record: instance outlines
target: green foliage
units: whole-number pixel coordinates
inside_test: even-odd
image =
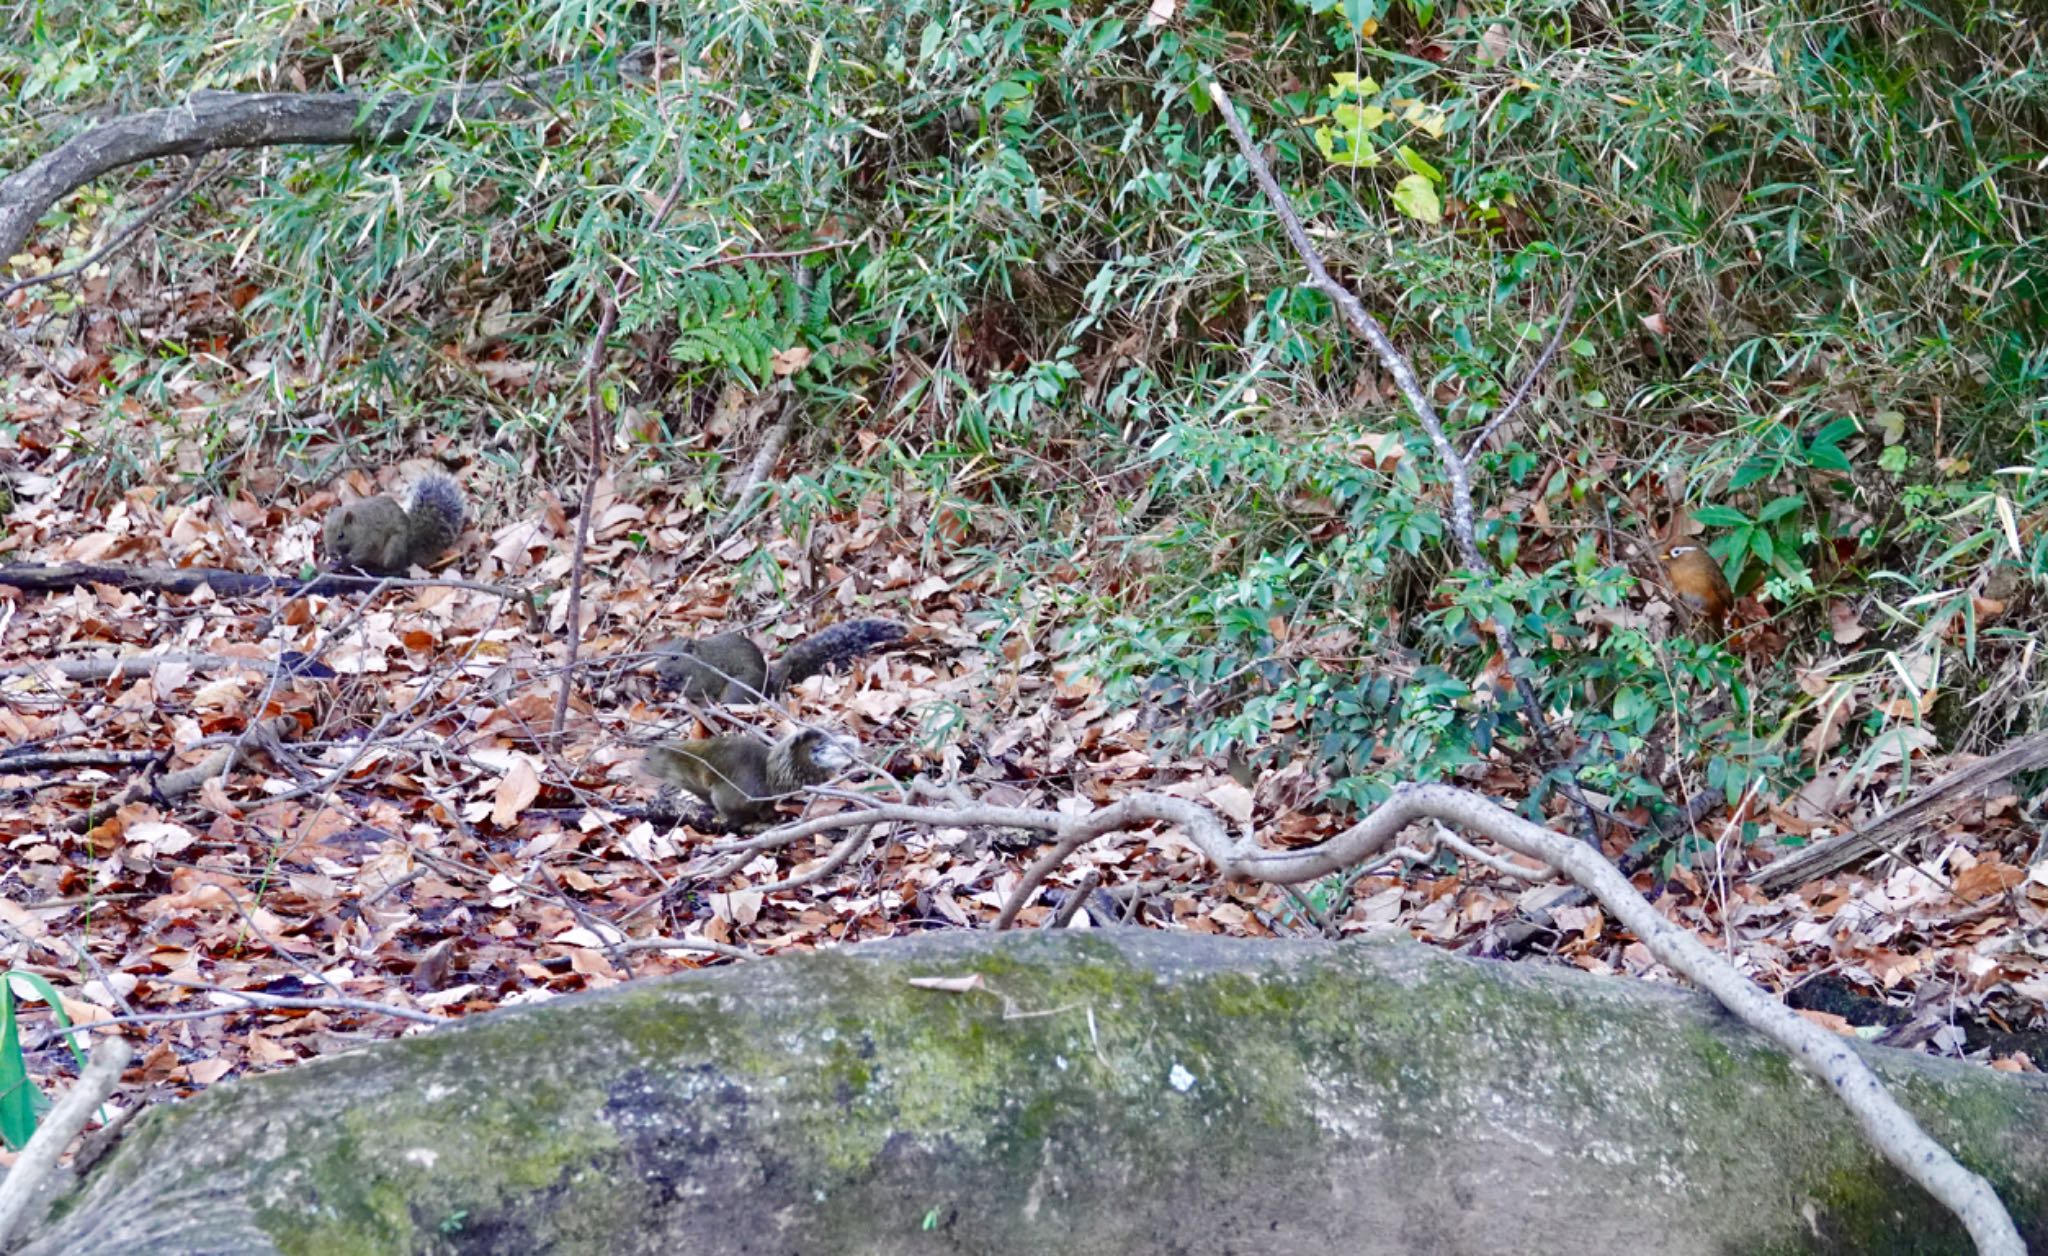
[[[0,1139],[11,1149],[18,1150],[27,1144],[50,1101],[28,1078],[15,1009],[14,982],[21,982],[31,987],[51,1010],[59,1025],[69,1028],[70,1023],[52,985],[39,975],[9,969],[0,975]],[[65,1040],[82,1071],[86,1061],[84,1053],[69,1034]]]
[[[687,69],[658,84],[565,88],[542,119],[474,120],[457,133],[369,151],[274,149],[237,169],[234,195],[194,203],[154,262],[178,278],[259,285],[237,361],[326,363],[308,384],[279,367],[252,384],[186,345],[134,338],[116,387],[225,466],[237,440],[333,459],[370,413],[533,446],[548,467],[575,398],[505,395],[467,360],[473,338],[574,380],[605,287],[632,271],[617,335],[647,396],[687,398],[767,383],[781,364],[827,440],[837,415],[892,434],[875,465],[1011,536],[982,555],[1014,595],[1074,616],[1067,648],[1120,701],[1167,700],[1189,747],[1313,758],[1346,800],[1530,750],[1526,719],[1501,672],[1489,625],[1509,627],[1583,780],[1622,806],[1657,805],[1668,784],[1641,774],[1651,742],[1726,797],[1811,770],[1817,753],[1859,755],[1900,726],[1888,669],[1838,673],[1857,709],[1838,751],[1802,748],[1819,715],[1792,670],[1863,665],[1829,645],[1834,603],[1854,603],[1874,650],[1918,650],[1933,661],[1955,745],[2009,731],[2045,683],[2032,650],[2048,568],[2048,222],[2048,86],[2037,36],[1986,0],[1763,6],[1330,0],[1196,7],[1155,28],[1137,11],[1073,3],[642,5],[624,0],[483,6],[420,25],[400,6],[338,5],[313,13],[203,1],[46,3],[0,61],[0,165],[17,167],[52,143],[48,113],[161,106],[190,89],[419,89],[597,58],[659,34]],[[1561,319],[1565,346],[1517,420],[1473,467],[1491,594],[1449,557],[1441,467],[1322,294],[1310,288],[1205,95],[1218,69],[1326,257],[1411,353],[1456,435],[1468,439],[1495,417]],[[1636,614],[1655,594],[1619,537],[1652,538],[1686,512],[1786,643],[1745,657],[1730,643],[1657,633]],[[833,466],[776,486],[785,523],[885,491],[882,471]],[[99,188],[57,209],[45,232],[76,258],[119,198]],[[191,419],[173,401],[196,383],[244,396]],[[1054,563],[1119,572],[1117,588],[1043,579]]]
[[[770,272],[753,263],[700,273],[698,280],[679,284],[674,294],[677,327],[669,355],[678,363],[727,367],[755,386],[765,385],[774,372],[774,356],[790,346],[823,340],[828,330],[833,276],[829,270],[806,292],[795,277],[785,272]],[[631,321],[646,322],[644,315]]]

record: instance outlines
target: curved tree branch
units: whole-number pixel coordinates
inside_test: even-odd
[[[1572,316],[1581,276],[1575,274],[1557,308],[1557,325],[1551,337],[1525,375],[1521,384],[1469,445],[1462,461],[1469,467],[1492,436],[1512,418],[1543,377],[1573,322]]]
[[[340,93],[196,93],[184,103],[93,125],[0,182],[0,260],[19,253],[41,216],[69,192],[124,166],[171,155],[197,156],[218,150],[289,145],[386,145],[418,134],[444,134],[477,117],[518,117],[530,112],[572,82],[641,70],[652,61],[653,46],[641,46],[617,60],[593,60],[532,75],[456,87],[424,95]]]
[[[1223,876],[1290,885],[1350,869],[1384,851],[1411,823],[1438,820],[1556,868],[1590,893],[1663,964],[1711,995],[1745,1023],[1789,1052],[1804,1070],[1836,1092],[1880,1154],[1951,1210],[1968,1230],[1981,1252],[2018,1256],[2026,1250],[2009,1215],[1990,1185],[1924,1132],[1844,1039],[1802,1018],[1653,907],[1604,856],[1572,838],[1532,823],[1478,794],[1444,784],[1398,785],[1388,799],[1353,826],[1315,846],[1283,852],[1260,846],[1252,837],[1234,838],[1217,815],[1199,803],[1158,793],[1137,793],[1078,817],[1051,811],[961,803],[941,806],[875,803],[778,827],[758,839],[769,845],[801,836],[887,821],[951,828],[980,825],[1021,828],[1055,834],[1054,845],[1021,879],[996,923],[1008,927],[1040,883],[1081,845],[1109,833],[1158,825],[1176,827]]]
[[[1315,286],[1331,299],[1354,333],[1371,347],[1403,396],[1437,455],[1450,489],[1451,530],[1461,562],[1485,593],[1493,589],[1492,569],[1476,546],[1474,511],[1467,460],[1457,452],[1409,360],[1359,298],[1330,274],[1266,161],[1257,150],[1223,87],[1212,79],[1207,87],[1238,147]],[[1508,625],[1490,616],[1491,631],[1548,768],[1557,767],[1562,790],[1579,811],[1586,825],[1585,841],[1597,851],[1600,846],[1598,817],[1557,749],[1523,655]],[[1561,319],[1568,319],[1569,309],[1561,312]]]
[[[35,1132],[0,1186],[0,1250],[12,1250],[11,1239],[27,1215],[38,1190],[57,1166],[59,1156],[88,1121],[95,1108],[112,1093],[132,1056],[132,1049],[124,1038],[102,1038],[92,1051],[90,1061],[73,1087],[44,1115]]]

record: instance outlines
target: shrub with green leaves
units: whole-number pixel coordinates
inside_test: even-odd
[[[164,416],[164,439],[291,446],[315,477],[416,425],[463,433],[508,467],[568,457],[566,387],[622,263],[637,280],[618,323],[634,383],[679,436],[724,386],[757,388],[786,369],[821,442],[853,411],[889,438],[869,466],[796,475],[776,488],[792,522],[896,476],[1007,535],[985,558],[1021,594],[1053,559],[1118,578],[1033,588],[1075,624],[1064,645],[1123,702],[1176,694],[1170,730],[1193,749],[1315,759],[1348,801],[1532,747],[1486,625],[1509,625],[1582,782],[1627,806],[1667,791],[1641,770],[1652,742],[1726,798],[1873,746],[1902,720],[1929,724],[1953,747],[1994,741],[2031,721],[2048,550],[2048,321],[2043,308],[2048,80],[2038,32],[1990,2],[1733,5],[1336,0],[1181,7],[1169,21],[1078,2],[755,6],[510,3],[415,20],[402,8],[341,4],[312,14],[193,0],[141,8],[75,0],[41,6],[0,57],[0,165],[17,169],[90,111],[158,106],[191,89],[425,90],[668,42],[677,56],[660,79],[564,94],[544,120],[486,121],[387,150],[268,150],[177,216],[155,259],[168,278],[256,284],[236,359],[271,364],[255,382],[164,339],[125,344],[109,388]],[[1448,557],[1442,471],[1380,373],[1294,259],[1205,94],[1212,75],[1239,101],[1325,257],[1413,356],[1456,435],[1468,440],[1498,414],[1561,319],[1565,349],[1474,472],[1491,593]],[[1742,651],[1642,624],[1649,542],[1687,515],[1769,625]],[[479,342],[543,366],[537,396],[508,395],[458,347]],[[58,208],[47,236],[82,254],[110,197],[97,188]],[[172,412],[162,381],[201,375],[232,398],[199,422]],[[1813,737],[1829,702],[1854,707],[1837,744]],[[650,460],[703,443],[649,441]]]

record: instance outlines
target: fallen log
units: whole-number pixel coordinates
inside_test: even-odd
[[[1968,1251],[1957,1219],[1873,1152],[1836,1099],[1774,1047],[1699,995],[1555,969],[1464,960],[1406,942],[1262,943],[1131,929],[1023,934],[955,933],[766,960],[522,1008],[229,1085],[150,1113],[24,1249],[32,1253],[248,1251],[1085,1252],[1435,1253],[1488,1252]],[[2048,1084],[1880,1047],[1858,1049],[1925,1127],[1997,1187],[2036,1249],[2048,1238]]]
[[[1885,850],[1925,830],[1945,809],[1966,798],[2005,788],[2014,776],[2048,766],[2048,732],[2019,739],[1995,753],[1966,766],[1923,788],[1902,804],[1859,829],[1836,835],[1790,852],[1755,874],[1750,882],[1765,893],[1775,895],[1841,869],[1870,854]]]
[[[391,145],[418,135],[438,135],[480,118],[518,118],[542,110],[563,90],[646,70],[654,49],[643,46],[614,61],[589,61],[519,77],[416,93],[251,93],[200,91],[175,105],[98,122],[0,181],[0,260],[20,252],[41,216],[71,191],[124,166],[167,156],[282,145]]]

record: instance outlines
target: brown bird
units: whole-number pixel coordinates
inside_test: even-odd
[[[1680,599],[1691,611],[1711,621],[1717,629],[1722,627],[1734,601],[1734,594],[1717,561],[1702,547],[1690,544],[1675,544],[1666,551],[1663,562],[1667,579]]]

